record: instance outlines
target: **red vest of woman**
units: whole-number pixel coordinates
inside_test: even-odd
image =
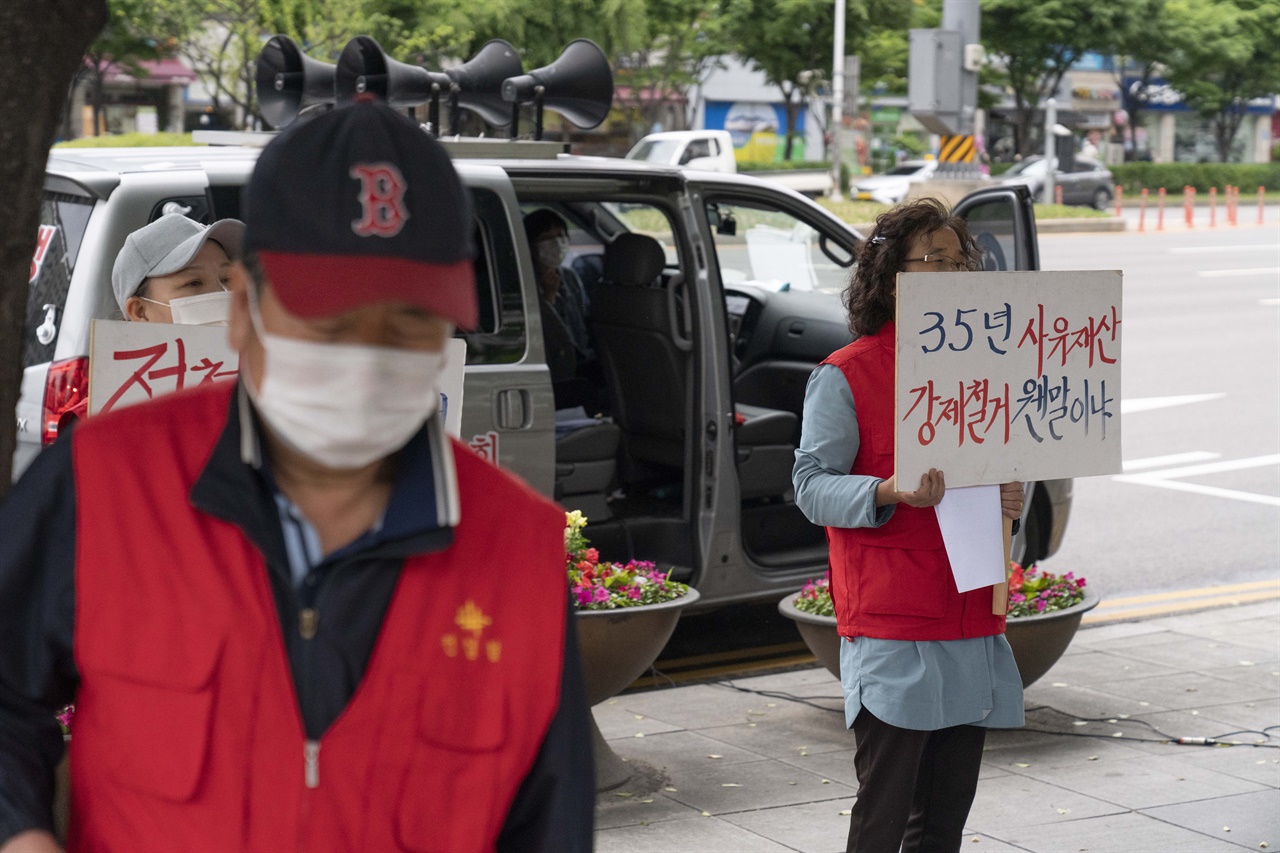
[[[992,588],[986,587],[961,594],[957,592],[934,509],[896,505],[890,521],[878,528],[826,528],[829,546],[832,592],[840,635],[851,638],[862,636],[898,640],[950,640],[1004,633],[1005,619],[992,613]],[[874,335],[865,336],[829,356],[822,364],[832,364],[843,372],[853,392],[860,444],[850,473],[888,479],[894,474],[894,431],[895,323],[888,322]],[[900,490],[910,491],[916,484],[898,484]]]
[[[75,656],[81,679],[71,751],[72,797],[70,851],[485,851],[493,848],[520,783],[531,768],[558,704],[567,593],[563,562],[563,515],[556,507],[455,443],[454,452],[463,513],[452,545],[442,552],[407,559],[362,681],[352,700],[314,749],[306,741],[264,559],[238,527],[192,508],[188,496],[227,418],[230,384],[95,418],[78,428],[74,450],[77,504]]]

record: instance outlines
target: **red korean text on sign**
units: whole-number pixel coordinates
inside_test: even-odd
[[[1037,305],[1037,315],[1028,320],[1023,334],[1016,345],[1020,348],[1028,341],[1037,348],[1037,378],[1044,376],[1046,359],[1051,361],[1056,359],[1059,366],[1065,367],[1072,352],[1079,350],[1087,351],[1088,365],[1091,369],[1097,360],[1107,364],[1114,364],[1116,360],[1106,354],[1105,345],[1116,341],[1121,322],[1118,318],[1117,308],[1113,305],[1097,317],[1091,315],[1083,325],[1073,330],[1069,319],[1061,316],[1054,318],[1047,328],[1044,305]]]

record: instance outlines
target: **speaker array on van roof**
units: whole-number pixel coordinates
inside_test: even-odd
[[[509,138],[518,137],[520,106],[534,105],[534,139],[542,139],[544,108],[556,111],[577,126],[587,129],[598,126],[610,112],[613,90],[612,72],[602,48],[586,38],[572,41],[553,63],[525,74],[516,48],[502,39],[491,40],[465,65],[439,72],[390,59],[373,38],[359,35],[345,46],[336,65],[308,57],[288,36],[278,35],[267,41],[256,62],[256,87],[262,115],[274,128],[286,126],[307,111],[326,109],[366,94],[382,99],[395,108],[409,108],[427,104],[429,131],[439,135],[442,96],[449,111],[449,135],[458,135],[460,109],[470,110],[493,127],[510,127]]]

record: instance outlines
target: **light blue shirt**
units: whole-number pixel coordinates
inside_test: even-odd
[[[884,722],[906,729],[931,730],[967,724],[1001,728],[1023,726],[1022,684],[1011,649],[1003,635],[943,641],[907,641],[863,637],[842,639],[840,664],[848,727],[863,707]],[[842,372],[833,365],[820,365],[809,378],[804,405],[801,440],[793,470],[796,504],[813,523],[831,527],[879,527],[892,518],[893,506],[876,508],[874,497],[880,478],[850,474],[860,441],[853,394]]]

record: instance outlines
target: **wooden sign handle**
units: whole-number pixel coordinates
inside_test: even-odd
[[[992,614],[1005,616],[1008,610],[1008,581],[993,585],[992,604]],[[1002,515],[1004,570],[1007,578],[1011,556],[1012,536],[1012,519]]]

